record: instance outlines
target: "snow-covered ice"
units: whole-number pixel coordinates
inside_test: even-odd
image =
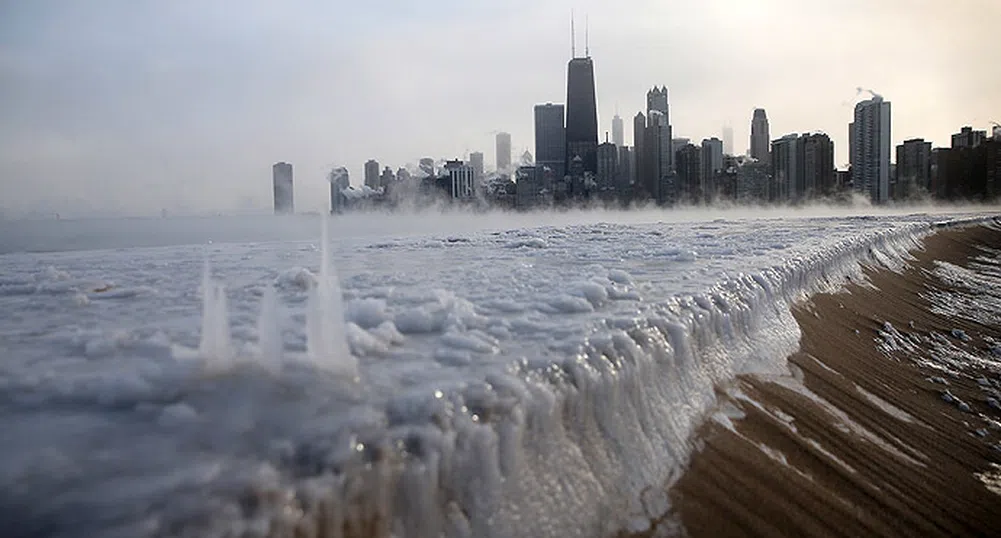
[[[861,263],[897,268],[941,215],[677,219],[660,212],[655,223],[600,214],[595,218],[537,226],[446,226],[353,233],[341,218],[330,222],[331,239],[172,245],[46,253],[13,252],[0,256],[0,432],[0,521],[55,536],[289,535],[324,518],[336,529],[377,518],[396,536],[590,536],[636,526],[667,511],[666,498],[651,498],[690,456],[692,430],[715,410],[714,386],[741,372],[781,372],[800,335],[789,306],[810,294],[861,278]],[[889,345],[906,346],[907,338],[888,325]],[[729,423],[725,409],[715,419]]]

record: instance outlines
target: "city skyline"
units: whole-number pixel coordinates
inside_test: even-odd
[[[346,166],[357,183],[364,163],[373,158],[394,168],[423,158],[464,158],[469,152],[482,151],[488,164],[494,162],[492,132],[510,132],[514,156],[534,147],[532,105],[565,99],[569,2],[475,6],[440,1],[418,10],[354,7],[343,13],[327,8],[302,9],[252,3],[239,13],[218,9],[112,3],[111,7],[26,5],[0,8],[4,39],[0,40],[0,106],[7,120],[0,128],[0,175],[6,215],[38,211],[156,214],[164,207],[172,211],[226,211],[271,206],[265,167],[282,159],[296,165],[296,209],[321,210],[327,197],[326,175],[334,166]],[[625,120],[644,108],[644,90],[654,84],[665,84],[670,92],[673,135],[698,140],[721,136],[720,125],[733,125],[736,153],[744,153],[753,108],[767,109],[772,140],[789,133],[824,131],[834,140],[838,168],[848,164],[848,131],[858,86],[871,87],[893,101],[892,147],[917,137],[943,148],[961,125],[990,130],[990,120],[1001,121],[1001,68],[990,61],[990,12],[1001,12],[996,2],[968,0],[969,9],[932,5],[916,11],[909,2],[892,1],[868,11],[844,0],[813,9],[775,0],[751,8],[736,2],[710,2],[694,7],[684,20],[669,16],[676,3],[646,3],[623,10],[595,2],[575,2],[579,13],[590,13],[590,54],[595,60],[599,134],[609,130],[616,107]],[[393,30],[377,44],[365,42],[352,30],[329,36],[329,23],[344,18]],[[475,70],[506,73],[504,82],[447,75],[454,65],[483,66]],[[784,39],[814,40],[809,63],[772,45]],[[460,29],[443,43],[420,36],[422,29],[443,24]],[[849,41],[836,30],[852,24],[866,37]],[[747,57],[759,53],[769,61],[750,66]],[[664,53],[699,49],[700,55]],[[626,129],[625,144],[633,145],[631,129]],[[861,61],[877,53],[883,62]],[[704,37],[724,33],[727,39]]]

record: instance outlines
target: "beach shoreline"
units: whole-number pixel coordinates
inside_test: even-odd
[[[719,391],[719,411],[700,428],[695,438],[698,447],[684,473],[671,489],[672,514],[649,532],[631,536],[662,536],[679,521],[689,536],[936,536],[987,535],[1001,528],[1001,495],[988,489],[981,475],[996,473],[1001,459],[1001,410],[991,406],[989,398],[1001,387],[1000,360],[966,364],[960,371],[946,373],[934,364],[930,348],[919,343],[944,339],[960,353],[990,358],[990,344],[1001,338],[1001,326],[933,313],[927,294],[935,290],[961,296],[972,292],[945,282],[933,273],[938,261],[965,267],[986,248],[1001,248],[1001,229],[981,225],[942,230],[928,237],[902,272],[867,267],[865,282],[850,282],[840,292],[818,294],[793,308],[802,333],[800,350],[789,357],[790,375],[741,375]]]

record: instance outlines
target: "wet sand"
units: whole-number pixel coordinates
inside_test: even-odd
[[[1001,338],[1001,327],[954,319],[932,313],[929,302],[919,294],[935,288],[962,294],[928,272],[939,259],[965,267],[984,245],[1001,249],[1001,231],[981,226],[944,230],[926,239],[924,248],[902,274],[884,270],[868,271],[869,283],[849,284],[844,292],[816,295],[793,312],[802,330],[801,350],[789,358],[791,376],[744,375],[720,390],[721,407],[732,420],[712,418],[698,432],[698,450],[687,469],[670,491],[674,512],[668,519],[680,521],[690,536],[1001,536],[1001,495],[989,490],[977,476],[1001,461],[1001,411],[988,405],[987,397],[1001,386],[998,363],[966,366],[953,377],[920,362],[930,353],[926,346],[912,354],[879,350],[879,332],[888,321],[900,332],[930,341],[934,331],[948,337],[953,345],[976,356],[990,356],[984,337]],[[942,397],[945,390],[969,406],[968,411]],[[951,335],[958,328],[971,338],[968,342]],[[646,535],[655,536],[665,533],[666,522]],[[977,382],[982,375],[990,382],[986,388]]]

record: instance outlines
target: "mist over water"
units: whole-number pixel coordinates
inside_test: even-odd
[[[671,208],[636,208],[629,210],[586,209],[522,212],[491,211],[483,212],[443,209],[397,212],[360,212],[333,216],[329,218],[331,238],[336,242],[348,238],[391,236],[416,236],[428,234],[460,234],[478,231],[492,231],[516,228],[597,223],[693,222],[708,219],[762,219],[880,215],[943,214],[989,209],[991,206],[936,203],[932,204],[873,207],[859,198],[851,206],[816,204],[786,207],[763,207],[728,205]],[[58,220],[28,220],[0,222],[0,254],[16,252],[45,252],[163,246],[195,244],[287,241],[316,241],[319,214],[241,216]]]

